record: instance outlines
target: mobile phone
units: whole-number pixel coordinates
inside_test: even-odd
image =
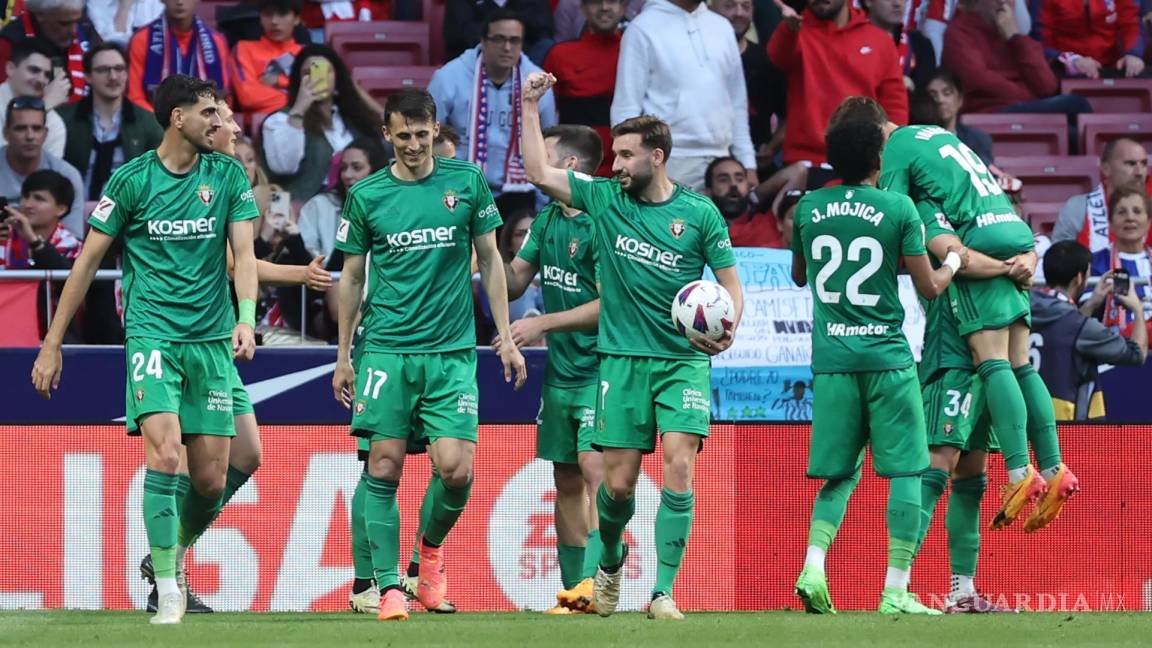
[[[0,222],[5,221],[10,215],[6,208],[9,206],[9,200],[6,198],[0,197]]]
[[[52,74],[52,79],[55,80],[61,78],[66,77],[67,74],[65,68],[58,66],[54,66]]]
[[[318,56],[311,59],[309,67],[309,75],[313,88],[315,94],[323,96],[331,92],[330,79],[332,68],[331,63],[328,59]]]
[[[289,192],[279,191],[274,191],[270,193],[269,211],[273,218],[274,222],[280,223],[288,218],[291,212],[291,200]]]
[[[1129,272],[1122,268],[1118,268],[1113,271],[1113,290],[1116,295],[1124,296],[1129,293],[1131,284]]]

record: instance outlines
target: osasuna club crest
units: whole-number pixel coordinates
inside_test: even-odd
[[[682,219],[675,219],[671,224],[670,229],[672,234],[678,239],[683,235],[686,230],[686,225]]]
[[[579,239],[574,238],[569,241],[568,247],[568,251],[570,258],[574,258],[577,254],[579,250]]]
[[[450,212],[454,212],[456,207],[459,203],[459,199],[453,191],[448,191],[444,194],[443,203]]]
[[[200,185],[197,195],[201,202],[207,206],[210,204],[214,196],[214,190],[208,185]]]

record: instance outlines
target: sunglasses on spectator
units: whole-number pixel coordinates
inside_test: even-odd
[[[46,109],[44,102],[40,97],[22,96],[12,99],[8,107],[9,111],[14,110],[25,110],[27,109],[42,110]]]

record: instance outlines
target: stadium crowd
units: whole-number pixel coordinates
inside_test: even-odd
[[[1068,313],[1053,302],[1071,298],[1093,325],[1075,327],[1068,343],[1082,355],[1072,378],[1044,377],[1081,393],[1069,418],[1087,417],[1097,363],[1141,363],[1146,355],[1152,254],[1149,242],[1148,156],[1141,140],[1152,134],[1152,80],[1145,81],[1152,0],[859,0],[552,0],[250,0],[242,3],[193,0],[15,0],[0,32],[0,200],[0,269],[70,268],[83,243],[86,220],[114,169],[157,146],[162,133],[151,112],[151,96],[162,79],[178,72],[212,80],[227,94],[248,137],[236,146],[262,213],[255,230],[257,258],[297,266],[320,256],[331,271],[343,264],[334,239],[345,194],[351,185],[386,165],[393,152],[381,136],[383,99],[397,87],[427,86],[444,128],[435,154],[481,164],[504,218],[499,251],[510,262],[546,198],[527,181],[520,143],[522,85],[530,73],[543,69],[558,79],[540,105],[542,125],[579,124],[594,127],[610,153],[609,127],[639,114],[655,114],[670,125],[676,149],[668,167],[673,180],[709,195],[727,222],[733,245],[789,249],[794,208],[807,191],[837,181],[824,152],[824,127],[844,96],[876,98],[895,123],[933,123],[955,133],[997,177],[1044,245],[1060,242],[1057,276],[1033,295],[1040,328]],[[281,337],[325,343],[336,339],[336,293],[262,288],[259,316],[266,345]],[[97,283],[68,338],[74,342],[123,343],[118,285]],[[542,313],[540,292],[531,288],[510,306],[513,319]],[[478,289],[474,292],[479,339],[491,339],[494,324]],[[1132,297],[1117,290],[1116,269],[1128,273]],[[597,172],[611,176],[611,154]]]

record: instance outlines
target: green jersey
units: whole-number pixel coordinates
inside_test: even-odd
[[[436,157],[433,173],[418,181],[399,180],[387,166],[350,188],[336,235],[336,248],[350,255],[368,255],[371,284],[362,306],[362,335],[359,352],[414,353],[439,353],[475,348],[476,342],[470,265],[473,239],[497,229],[502,222],[490,190],[479,167],[471,163]]]
[[[182,342],[210,341],[230,338],[236,322],[227,272],[226,254],[229,223],[257,218],[258,211],[243,167],[233,158],[217,153],[201,154],[194,168],[185,174],[174,174],[165,167],[154,150],[126,162],[111,176],[89,220],[91,228],[113,237],[123,235],[123,299],[126,337],[143,337]]]
[[[936,126],[909,126],[893,131],[883,153],[880,188],[909,195],[915,201],[930,200],[942,206],[946,219],[966,246],[998,259],[1005,259],[1033,249],[1034,241],[1031,229],[1020,217],[982,161],[952,133]]]
[[[735,260],[725,222],[711,200],[678,185],[667,202],[653,204],[641,202],[630,196],[615,179],[596,178],[568,171],[573,207],[588,213],[595,222],[602,307],[599,325],[598,350],[603,354],[660,358],[699,358],[705,355],[691,346],[686,338],[676,331],[671,318],[671,305],[682,286],[702,277],[705,264],[715,270],[735,266]]]
[[[517,256],[540,270],[545,311],[551,313],[569,310],[598,298],[596,274],[595,227],[590,217],[583,213],[570,217],[565,215],[559,203],[552,203],[543,209],[535,219]],[[594,384],[597,380],[596,330],[586,331],[556,332],[548,334],[548,362],[545,375],[545,384],[574,386]]]
[[[968,345],[959,332],[958,323],[947,296],[943,295],[933,300],[920,299],[920,303],[924,310],[926,319],[924,344],[919,369],[919,375],[922,383],[930,382],[937,372],[948,369],[965,369],[975,371]],[[930,201],[920,201],[916,206],[925,229],[928,240],[942,232],[947,231],[947,222],[939,206]],[[928,255],[934,267],[940,267],[939,261],[932,255]]]
[[[794,254],[803,256],[807,264],[807,278],[814,296],[812,345],[812,369],[814,373],[847,373],[883,371],[907,368],[913,364],[913,356],[902,330],[904,311],[899,296],[897,273],[901,257],[925,255],[923,226],[909,197],[866,186],[843,185],[814,191],[802,198],[795,211],[792,244]]]

